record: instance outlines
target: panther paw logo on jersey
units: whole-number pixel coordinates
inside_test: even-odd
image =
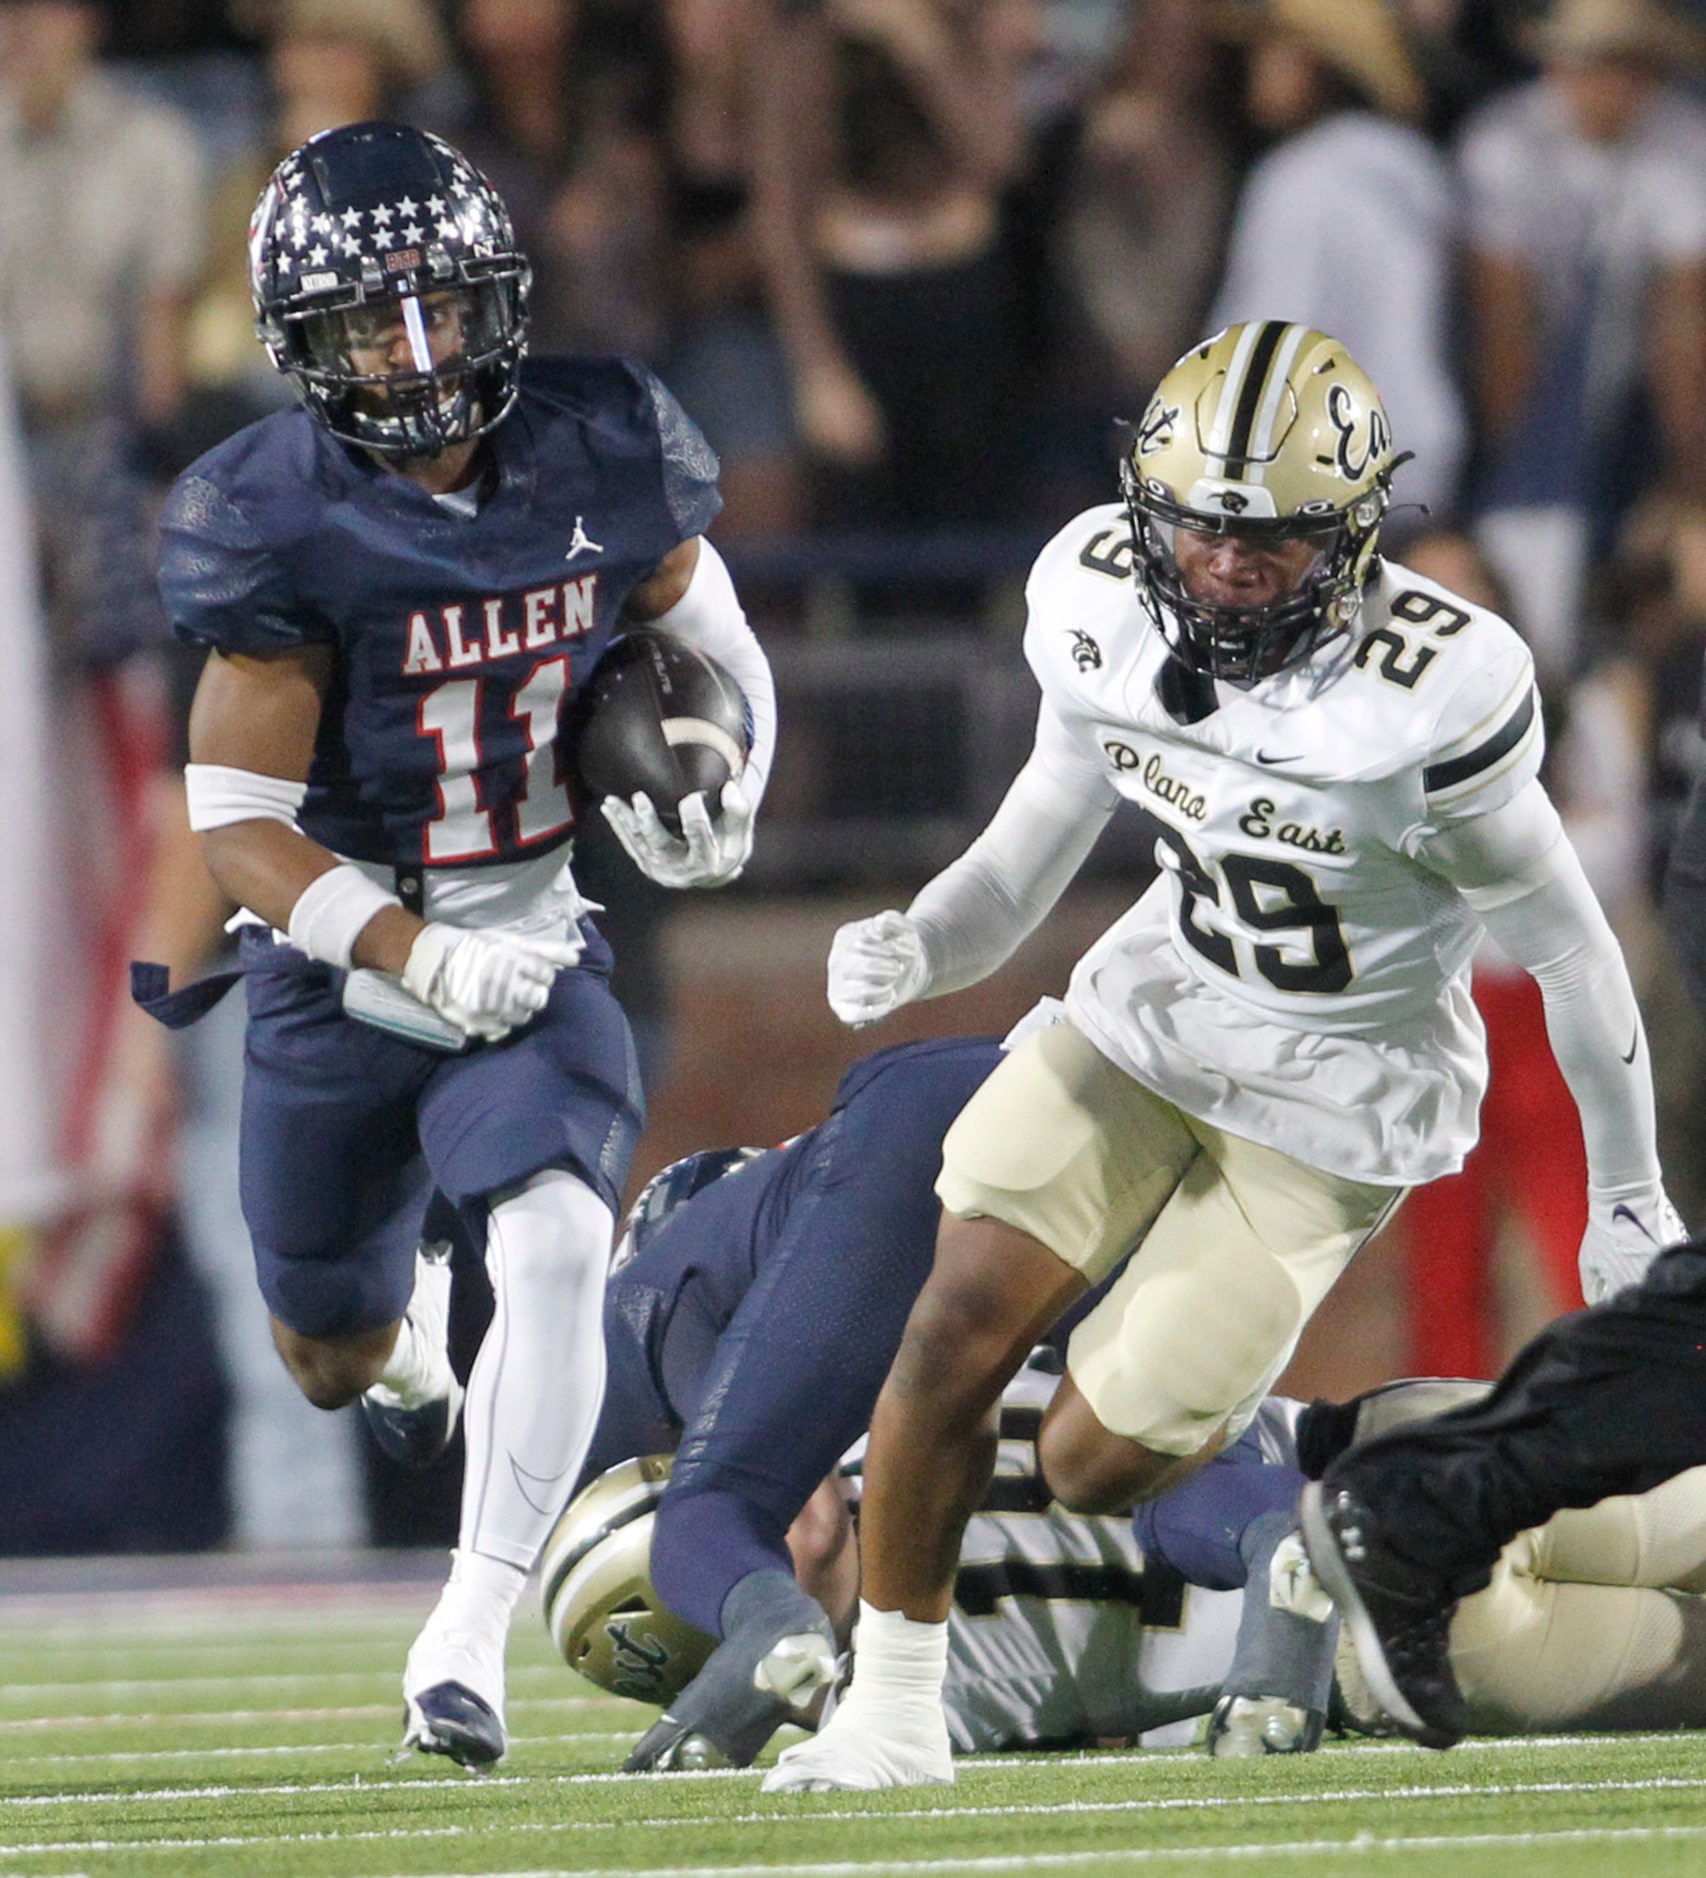
[[[1100,669],[1103,663],[1103,657],[1099,645],[1089,633],[1080,628],[1070,628],[1073,643],[1071,656],[1076,667],[1081,671]]]

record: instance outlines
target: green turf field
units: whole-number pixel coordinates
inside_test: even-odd
[[[40,1573],[27,1594],[0,1592],[0,1878],[135,1874],[173,1878],[381,1878],[405,1874],[778,1873],[850,1878],[866,1873],[1344,1873],[1513,1878],[1706,1873],[1706,1738],[1692,1736],[1552,1739],[1466,1746],[1444,1756],[1386,1742],[1335,1747],[1307,1759],[1217,1765],[1192,1752],[1007,1758],[963,1764],[956,1788],[869,1796],[763,1797],[753,1773],[624,1778],[613,1771],[651,1712],[595,1693],[554,1661],[535,1608],[524,1609],[511,1655],[511,1757],[483,1779],[419,1756],[397,1764],[399,1665],[434,1588],[420,1577],[391,1584],[204,1583],[177,1588],[46,1590]]]

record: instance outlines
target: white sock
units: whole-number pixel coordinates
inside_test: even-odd
[[[434,1348],[407,1315],[398,1324],[396,1340],[383,1372],[368,1392],[387,1407],[415,1408],[441,1394],[440,1379],[446,1352]]]
[[[843,1705],[850,1701],[916,1704],[923,1701],[939,1708],[947,1664],[948,1624],[910,1620],[901,1613],[877,1610],[861,1598],[856,1629],[853,1680]]]
[[[494,1314],[468,1382],[463,1418],[467,1458],[461,1510],[460,1557],[530,1569],[575,1483],[592,1437],[604,1394],[605,1366],[602,1308],[614,1223],[610,1210],[579,1179],[563,1170],[547,1170],[491,1212],[486,1258],[495,1298]]]
[[[433,1624],[441,1630],[506,1630],[510,1617],[526,1583],[527,1572],[511,1563],[456,1549],[452,1554],[452,1569],[434,1613]]]

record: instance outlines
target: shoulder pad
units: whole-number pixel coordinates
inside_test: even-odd
[[[312,530],[324,496],[315,473],[318,432],[307,414],[293,411],[260,420],[208,452],[178,477],[163,508],[160,525],[159,584],[166,611],[178,636],[192,643],[216,645],[232,651],[270,649],[318,637],[295,619],[286,560],[289,549]]]
[[[1129,518],[1123,506],[1115,501],[1084,511],[1058,531],[1035,558],[1027,583],[1027,598],[1033,603],[1060,585],[1076,585],[1083,581],[1104,581],[1130,592],[1133,575],[1133,548]]]
[[[1358,643],[1356,662],[1402,682],[1409,672],[1419,677],[1437,659],[1440,683],[1433,691],[1422,759],[1422,788],[1433,815],[1449,819],[1485,811],[1506,800],[1538,772],[1544,742],[1532,654],[1507,620],[1408,570],[1388,564],[1381,577],[1379,617]]]

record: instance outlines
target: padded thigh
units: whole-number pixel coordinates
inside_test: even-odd
[[[602,971],[580,968],[558,973],[545,1013],[513,1038],[454,1057],[429,1051],[344,1015],[336,991],[342,976],[292,955],[285,966],[250,965],[240,1172],[241,1197],[263,1295],[272,1313],[305,1337],[345,1335],[397,1320],[412,1291],[414,1249],[427,1196],[435,1184],[458,1205],[519,1184],[546,1166],[572,1169],[614,1212],[644,1118],[629,1028]]]
[[[1562,1510],[1534,1533],[1534,1573],[1551,1581],[1655,1587],[1699,1593],[1706,1589],[1706,1467],[1694,1467],[1640,1495],[1614,1495],[1588,1508]]]
[[[1034,1033],[1008,1055],[962,1110],[943,1140],[943,1167],[935,1188],[946,1209],[960,1217],[992,1217],[1032,1235],[1094,1284],[1104,1277],[1153,1220],[1199,1148],[1184,1118],[1161,1098],[1117,1069],[1070,1025],[1056,1025]]]
[[[1350,1258],[1395,1208],[1400,1192],[1343,1180],[1192,1120],[1202,1148],[1107,1295],[1076,1330],[1069,1347],[1068,1367],[1082,1395],[1105,1427],[1163,1454],[1192,1454],[1225,1422],[1238,1434],[1290,1359],[1304,1326]]]
[[[1230,1416],[1236,1434],[1289,1359],[1305,1323],[1350,1258],[1395,1207],[1401,1192],[1329,1176],[1187,1115],[1109,1063],[1075,1028],[1059,1024],[1035,1033],[1016,1048],[969,1102],[947,1134],[937,1194],[960,1217],[991,1216],[1032,1235],[1096,1284],[1135,1246],[1127,1268],[1073,1334],[1068,1365],[1080,1392],[1104,1426],[1164,1454],[1191,1454]]]
[[[1469,1707],[1472,1731],[1493,1734],[1561,1729],[1653,1729],[1706,1726],[1706,1600],[1689,1594],[1641,1586],[1554,1582],[1536,1574],[1538,1533],[1530,1531],[1507,1547],[1487,1588],[1462,1601],[1452,1623],[1452,1664]]]
[[[1706,1574],[1706,1468],[1694,1468],[1642,1495],[1610,1497],[1589,1508],[1565,1510],[1507,1545],[1488,1588],[1463,1601],[1453,1623],[1452,1657],[1478,1732],[1568,1727],[1706,1727],[1706,1601],[1696,1595]]]

